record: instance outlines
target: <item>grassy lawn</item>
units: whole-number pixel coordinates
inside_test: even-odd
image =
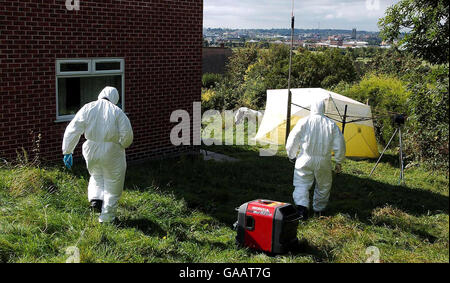
[[[246,201],[261,198],[292,202],[292,186],[293,166],[282,151],[275,157],[259,157],[257,147],[243,146],[221,147],[217,146],[208,149],[241,159],[235,163],[221,163],[186,157],[178,159],[150,162],[128,168],[124,194],[120,202],[117,225],[101,225],[97,223],[97,216],[89,211],[87,195],[88,174],[82,163],[71,172],[61,167],[40,168],[32,167],[0,167],[0,262],[64,262],[68,259],[67,248],[73,246],[79,249],[82,262],[248,262],[255,263],[280,262],[366,262],[366,249],[371,246],[379,247],[382,262],[449,262],[449,205],[448,172],[432,172],[416,166],[406,171],[406,185],[398,186],[399,171],[397,157],[392,154],[385,157],[372,178],[368,176],[375,162],[346,160],[343,173],[334,177],[333,189],[327,217],[313,218],[299,225],[298,234],[300,241],[299,251],[286,255],[272,256],[236,247],[232,225],[238,217],[234,209]]]

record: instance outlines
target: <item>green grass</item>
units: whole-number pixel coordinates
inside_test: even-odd
[[[343,174],[335,176],[327,217],[311,219],[299,225],[298,232],[300,247],[298,251],[286,255],[272,256],[236,247],[232,226],[237,216],[234,208],[250,200],[261,198],[292,202],[292,187],[293,165],[287,160],[283,151],[273,157],[259,157],[257,147],[243,146],[217,146],[208,149],[242,159],[236,163],[220,163],[185,157],[178,159],[150,162],[128,168],[125,189],[119,208],[117,224],[99,225],[97,216],[89,211],[86,190],[89,177],[82,163],[71,172],[61,167],[40,168],[32,167],[0,167],[0,262],[65,262],[68,257],[65,250],[74,245],[80,250],[81,262],[244,262],[256,263],[277,262],[366,262],[366,249],[373,245],[380,249],[382,262],[449,262],[449,223],[448,172],[433,172],[420,167],[414,167],[406,171],[406,185],[398,186],[398,162],[395,155],[386,155],[372,179],[367,177],[375,163],[371,160],[356,161],[346,160]]]

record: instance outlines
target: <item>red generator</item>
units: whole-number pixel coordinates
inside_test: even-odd
[[[236,240],[238,245],[248,247],[253,249],[276,254],[282,254],[287,252],[298,242],[297,235],[297,230],[300,217],[296,208],[291,204],[267,200],[256,200],[244,204],[237,208],[238,214],[238,220],[235,225],[237,232]]]

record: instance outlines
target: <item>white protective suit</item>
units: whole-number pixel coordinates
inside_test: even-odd
[[[332,182],[332,167],[331,156],[333,151],[335,155],[335,159],[336,163],[341,164],[345,157],[345,141],[339,127],[331,120],[324,116],[325,108],[324,100],[320,100],[312,103],[310,116],[300,120],[289,135],[286,145],[287,152],[290,159],[297,157],[294,174],[294,183],[295,189],[293,196],[295,204],[309,208],[309,191],[315,180],[316,180],[313,202],[313,207],[314,211],[319,212],[325,210],[329,199]]]
[[[119,102],[119,95],[117,89],[110,87],[106,87],[100,94],[97,101],[89,103],[82,107],[68,126],[65,131],[62,149],[64,154],[72,154],[82,134],[84,134],[87,141],[83,145],[83,155],[86,161],[87,168],[91,176],[89,183],[88,192],[89,201],[96,200],[103,200],[103,204],[102,211],[99,218],[99,222],[110,222],[114,220],[119,200],[123,190],[126,168],[126,160],[125,149],[129,147],[133,140],[133,132],[129,119],[121,109],[115,105]]]

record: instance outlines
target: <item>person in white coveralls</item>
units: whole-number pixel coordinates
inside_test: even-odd
[[[64,156],[64,162],[69,169],[73,163],[72,154],[80,138],[83,133],[87,141],[83,145],[83,155],[86,161],[87,168],[91,176],[89,181],[88,194],[91,208],[100,213],[99,222],[111,222],[115,219],[118,202],[122,194],[126,170],[126,158],[125,149],[131,145],[133,140],[133,133],[130,121],[123,111],[116,105],[119,100],[119,94],[116,88],[110,87],[106,87],[101,91],[97,101],[86,104],[78,112],[68,126],[65,131],[62,149]]]
[[[336,163],[336,172],[340,172],[342,163],[345,157],[346,148],[344,138],[338,126],[330,119],[324,116],[325,108],[325,104],[323,100],[318,100],[312,103],[309,116],[300,120],[293,129],[288,138],[286,145],[287,154],[290,159],[296,159],[293,184],[295,188],[293,198],[301,217],[306,220],[308,216],[310,203],[309,192],[315,180],[316,182],[313,200],[313,209],[315,213],[320,215],[326,208],[329,200],[332,183],[332,153],[333,151]]]

